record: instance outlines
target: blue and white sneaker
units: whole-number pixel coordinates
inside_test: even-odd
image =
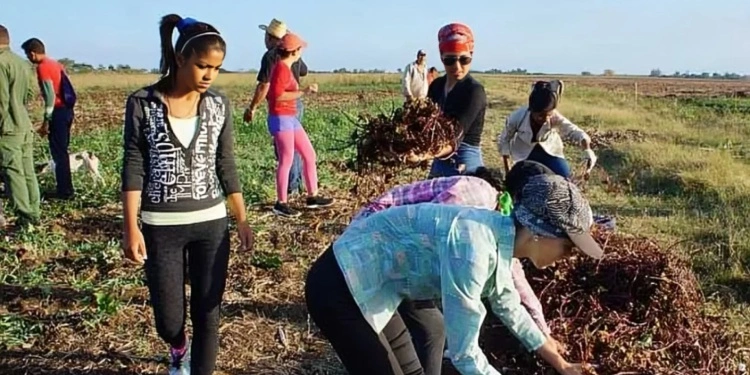
[[[186,343],[186,348],[185,352],[181,355],[177,353],[172,349],[170,349],[170,356],[169,375],[190,375],[190,343],[188,340]]]

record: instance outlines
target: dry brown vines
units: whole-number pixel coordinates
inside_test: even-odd
[[[687,262],[673,252],[664,250],[650,240],[601,232],[595,237],[605,247],[606,255],[601,262],[582,257],[571,258],[545,270],[528,270],[527,277],[543,304],[546,317],[555,337],[568,347],[568,360],[596,364],[600,374],[733,374],[735,363],[733,362],[739,336],[727,330],[723,318],[706,314],[697,282]],[[498,369],[506,368],[507,373],[545,374],[545,366],[534,357],[524,352],[497,320],[491,318],[483,333],[483,344]]]

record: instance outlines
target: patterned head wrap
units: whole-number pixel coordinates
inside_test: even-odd
[[[442,27],[438,33],[438,40],[440,53],[446,52],[450,53],[473,52],[474,50],[474,38],[472,30],[466,25],[462,23],[452,23]]]
[[[603,251],[590,234],[590,229],[593,224],[593,217],[591,209],[588,203],[575,185],[561,176],[555,175],[542,174],[531,177],[523,188],[519,202],[516,204],[514,214],[519,223],[537,235],[552,238],[568,238],[584,253],[599,260],[603,255]]]

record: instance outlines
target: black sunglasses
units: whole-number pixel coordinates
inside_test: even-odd
[[[464,55],[463,55],[459,57],[455,56],[449,56],[442,58],[442,62],[447,66],[452,66],[456,64],[456,62],[458,62],[462,65],[467,65],[471,63],[472,61],[472,56]]]

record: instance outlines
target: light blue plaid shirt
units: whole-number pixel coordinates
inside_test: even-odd
[[[367,321],[377,333],[381,332],[404,299],[419,300],[442,299],[445,326],[453,364],[461,374],[500,374],[488,362],[478,343],[480,328],[486,314],[481,298],[487,296],[495,314],[529,350],[536,350],[546,341],[546,337],[522,305],[512,279],[511,265],[515,233],[514,220],[491,210],[473,208],[466,206],[423,203],[412,205],[393,207],[352,223],[332,246],[353,297]]]

